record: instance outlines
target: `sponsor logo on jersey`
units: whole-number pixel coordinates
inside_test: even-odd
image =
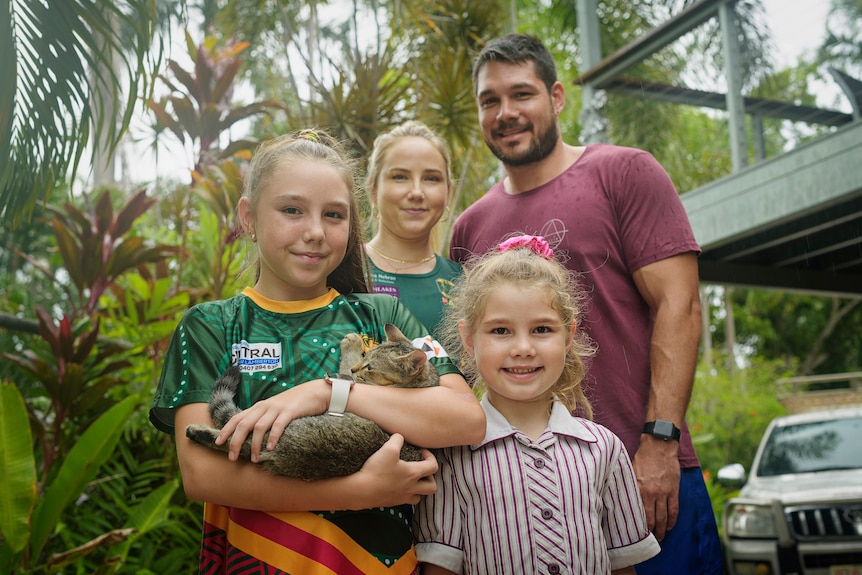
[[[401,295],[398,287],[394,285],[381,285],[377,284],[373,286],[373,291],[376,293],[389,295],[397,298]]]
[[[238,366],[242,372],[253,372],[270,371],[282,368],[282,347],[281,343],[255,343],[251,344],[243,340],[232,345],[232,363]]]

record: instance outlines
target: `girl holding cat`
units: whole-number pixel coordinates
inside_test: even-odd
[[[485,439],[473,445],[442,449],[436,493],[423,497],[415,513],[414,528],[423,575],[557,573],[577,574],[634,573],[633,565],[659,553],[658,543],[649,530],[631,462],[619,437],[589,419],[592,412],[582,390],[586,359],[594,351],[583,332],[576,329],[581,310],[580,296],[571,273],[553,258],[553,252],[543,237],[519,236],[500,244],[498,250],[482,256],[456,284],[454,303],[447,309],[443,324],[443,345],[459,363],[467,378],[474,377],[484,394],[481,403],[488,419]]]
[[[384,324],[393,323],[413,342],[429,336],[422,324],[394,298],[369,293],[352,166],[339,143],[323,132],[308,130],[262,143],[250,163],[238,207],[238,222],[253,244],[256,282],[234,298],[197,305],[185,314],[173,336],[149,419],[158,429],[174,435],[186,495],[205,502],[200,573],[282,572],[296,574],[340,573],[409,574],[418,572],[409,519],[403,507],[434,491],[435,458],[426,450],[423,462],[400,461],[400,446],[405,440],[430,449],[480,440],[484,429],[484,414],[462,376],[447,357],[430,358],[440,374],[440,386],[420,389],[394,389],[368,385],[336,384],[325,375],[338,372],[339,345],[345,334],[357,332],[371,345],[385,340]],[[267,474],[256,464],[235,460],[244,438],[252,434],[252,461],[258,460],[265,432],[270,432],[266,445],[272,447],[291,420],[340,408],[374,421],[393,436],[356,474],[310,482]],[[193,444],[183,433],[189,424],[212,425],[207,404],[213,384],[229,365],[237,365],[244,374],[236,398],[243,410],[224,426],[218,442],[229,441],[230,455]]]

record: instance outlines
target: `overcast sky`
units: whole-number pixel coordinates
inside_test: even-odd
[[[767,13],[769,24],[775,38],[778,49],[776,65],[787,66],[794,64],[798,56],[804,51],[812,52],[820,44],[824,37],[826,17],[830,6],[830,0],[763,0]]]
[[[775,55],[777,67],[793,66],[801,54],[812,54],[824,37],[825,21],[831,0],[763,0],[766,8],[768,21],[775,40],[776,50]],[[182,181],[189,181],[188,168],[192,163],[191,153],[182,151],[172,140],[170,148],[160,151],[159,164],[160,176],[178,179]],[[132,181],[141,181],[153,179],[153,166],[152,153],[139,145],[132,151],[129,146],[126,153],[130,166],[130,176]],[[818,96],[818,104],[825,107],[833,107],[838,98],[838,108],[846,112],[850,111],[849,104],[841,102],[840,91],[835,85],[821,85],[821,92]],[[136,123],[149,122],[149,118],[142,112]],[[140,129],[132,131],[141,134]]]

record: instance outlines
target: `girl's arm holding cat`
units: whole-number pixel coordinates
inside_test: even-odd
[[[483,439],[485,430],[485,417],[482,409],[463,377],[458,374],[441,375],[439,386],[416,389],[400,389],[356,383],[350,392],[346,410],[372,420],[388,433],[401,433],[407,442],[423,447],[434,448],[477,443]],[[232,418],[221,431],[218,444],[230,437],[231,457],[235,458],[246,436],[252,432],[252,459],[256,462],[264,434],[270,430],[269,445],[274,445],[289,422],[299,417],[326,412],[332,388],[324,380],[313,380],[261,401]]]
[[[433,455],[426,451],[426,460],[419,462],[406,462],[398,459],[403,438],[395,436],[370,458],[359,472],[346,477],[321,480],[311,482],[268,474],[260,466],[242,461],[229,461],[221,452],[197,445],[186,437],[184,431],[187,425],[194,423],[212,425],[207,404],[193,403],[178,407],[175,416],[177,452],[186,495],[192,499],[248,509],[285,512],[324,509],[363,509],[381,506],[394,506],[406,503],[417,504],[420,496],[433,493],[436,486],[433,476],[438,467]]]

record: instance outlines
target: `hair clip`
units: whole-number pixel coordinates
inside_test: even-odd
[[[299,131],[295,137],[295,139],[304,139],[316,143],[320,143],[320,136],[318,131],[313,129],[304,129]]]
[[[546,240],[542,236],[520,235],[509,239],[497,245],[498,251],[503,252],[513,249],[525,247],[531,250],[542,257],[549,260],[553,258],[553,251]]]

